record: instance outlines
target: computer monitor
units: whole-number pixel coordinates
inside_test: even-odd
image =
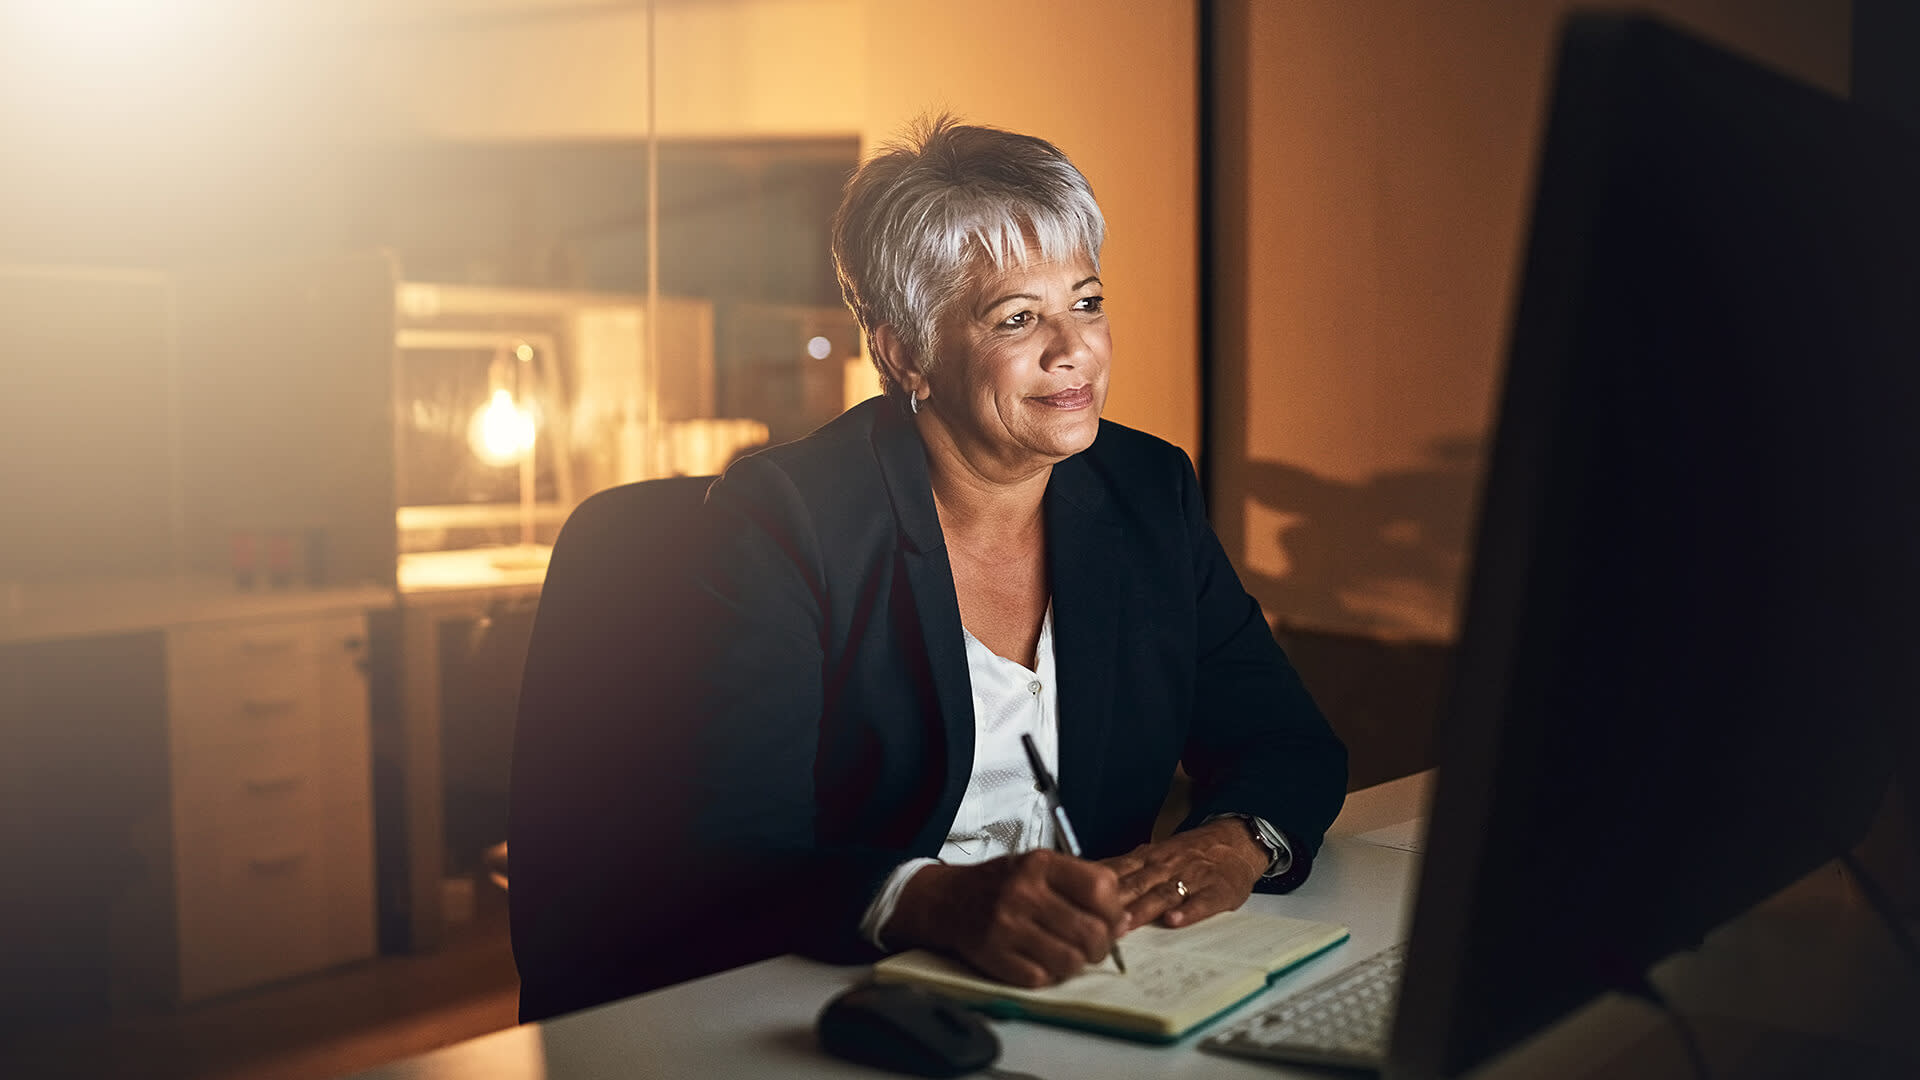
[[[1920,297],[1920,155],[1889,125],[1821,92],[1646,18],[1577,16],[1565,26],[1449,701],[1439,731],[1439,768],[1387,1074],[1402,1078],[1451,1075],[1506,1048],[1604,991],[1639,987],[1649,967],[1858,842],[1885,794],[1899,725],[1920,709]]]

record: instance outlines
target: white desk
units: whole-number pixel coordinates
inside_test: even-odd
[[[888,1074],[832,1059],[817,1049],[811,1028],[824,1002],[865,975],[863,967],[835,967],[788,955],[536,1025],[521,1026],[360,1074],[363,1080],[580,1080],[605,1077],[683,1078],[691,1080],[765,1076],[870,1080]],[[1358,836],[1422,815],[1430,778],[1424,773],[1353,794],[1332,830],[1308,884],[1288,896],[1255,896],[1248,903],[1258,909],[1348,924],[1352,941],[1281,979],[1268,994],[1283,993],[1316,980],[1325,972],[1401,939],[1406,924],[1403,900],[1412,893],[1419,857],[1406,850],[1364,842]],[[1327,1077],[1323,1071],[1292,1070],[1214,1055],[1193,1046],[1211,1028],[1164,1048],[1017,1021],[994,1021],[1004,1048],[1000,1066],[1046,1078],[1204,1077],[1222,1080],[1272,1080],[1280,1076]],[[1687,1076],[1684,1059],[1649,1012],[1633,1003],[1604,999],[1477,1074],[1489,1080],[1544,1076]],[[1879,989],[1868,995],[1881,1014],[1877,1039],[1898,1038],[1899,1019],[1916,998],[1911,984],[1897,1004]],[[1728,1037],[1723,1028],[1704,1032],[1709,1050]],[[1861,1010],[1849,1008],[1846,1023],[1857,1026]],[[1233,1015],[1260,1008],[1263,996]]]
[[[865,967],[838,967],[788,955],[546,1022],[502,1031],[362,1074],[365,1080],[563,1080],[592,1077],[650,1077],[695,1080],[765,1076],[870,1080],[886,1074],[828,1057],[816,1048],[811,1026],[827,999],[865,976]],[[1352,940],[1279,981],[1282,988],[1303,985],[1342,963],[1398,941],[1403,927],[1402,899],[1411,888],[1417,858],[1408,852],[1359,842],[1352,835],[1419,815],[1425,798],[1425,777],[1412,777],[1352,795],[1307,885],[1287,896],[1255,896],[1249,903],[1264,910],[1343,923],[1353,930]],[[1004,1046],[1001,1065],[1047,1077],[1245,1077],[1272,1080],[1274,1069],[1195,1051],[1190,1039],[1169,1047],[1156,1047],[1016,1021],[994,1021]]]

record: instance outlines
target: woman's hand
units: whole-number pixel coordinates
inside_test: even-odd
[[[1119,892],[1127,913],[1126,929],[1158,921],[1166,927],[1179,927],[1242,905],[1270,863],[1269,857],[1240,819],[1221,819],[1137,848],[1125,855],[1103,860],[1119,876]]]
[[[889,945],[936,947],[954,953],[991,977],[1016,986],[1037,987],[1053,984],[1105,959],[1122,926],[1125,911],[1117,875],[1108,866],[1041,849],[973,865],[929,865],[914,874],[901,893],[883,934]]]

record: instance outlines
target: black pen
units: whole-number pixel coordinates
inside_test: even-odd
[[[1046,798],[1055,827],[1057,844],[1068,854],[1077,858],[1081,857],[1081,848],[1060,799],[1057,785],[1042,759],[1030,734],[1022,734],[1021,739],[1035,777],[1035,788]],[[1126,974],[1126,968],[1116,941],[1109,948],[1119,972]]]

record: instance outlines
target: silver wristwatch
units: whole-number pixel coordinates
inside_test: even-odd
[[[1254,839],[1269,855],[1269,864],[1261,879],[1269,879],[1284,873],[1291,868],[1293,859],[1291,849],[1283,834],[1264,819],[1250,814],[1229,812],[1210,815],[1202,824],[1225,818],[1238,819],[1245,823]]]

